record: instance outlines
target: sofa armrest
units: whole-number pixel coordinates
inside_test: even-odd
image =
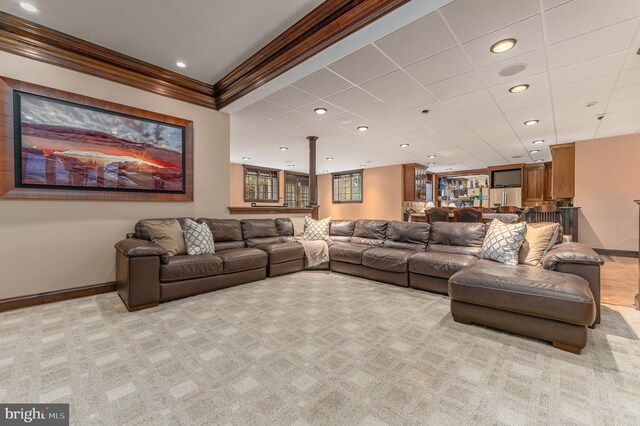
[[[584,265],[601,266],[605,263],[598,254],[591,248],[584,244],[570,242],[572,243],[563,243],[555,246],[545,254],[542,261],[543,267],[549,270],[555,270],[559,264],[575,264]]]
[[[135,238],[127,238],[116,243],[115,246],[116,250],[129,258],[138,257],[159,256],[162,263],[166,265],[169,256],[168,251],[159,245],[149,241]]]

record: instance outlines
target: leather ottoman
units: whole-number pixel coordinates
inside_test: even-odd
[[[509,266],[488,260],[481,260],[464,268],[450,277],[448,287],[451,303],[451,312],[455,321],[466,324],[475,323],[552,342],[554,347],[578,354],[585,347],[587,339],[587,327],[594,323],[596,312],[595,302],[587,281],[579,276],[546,270],[540,267],[533,267],[525,265]]]

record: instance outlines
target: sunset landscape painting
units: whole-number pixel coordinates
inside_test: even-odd
[[[16,108],[20,118],[16,136],[16,173],[18,186],[46,187],[72,189],[117,190],[184,193],[184,157],[185,129],[179,126],[163,123],[27,93],[17,93]]]

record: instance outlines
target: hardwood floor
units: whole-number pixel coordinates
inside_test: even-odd
[[[602,256],[605,262],[601,270],[601,299],[602,303],[624,306],[633,306],[635,296],[638,291],[638,259],[634,258],[611,256]]]

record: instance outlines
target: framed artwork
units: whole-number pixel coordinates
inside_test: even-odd
[[[45,198],[171,201],[193,201],[192,144],[193,125],[190,121],[1,77],[0,90],[2,101],[0,105],[2,158],[0,162],[0,198]]]

